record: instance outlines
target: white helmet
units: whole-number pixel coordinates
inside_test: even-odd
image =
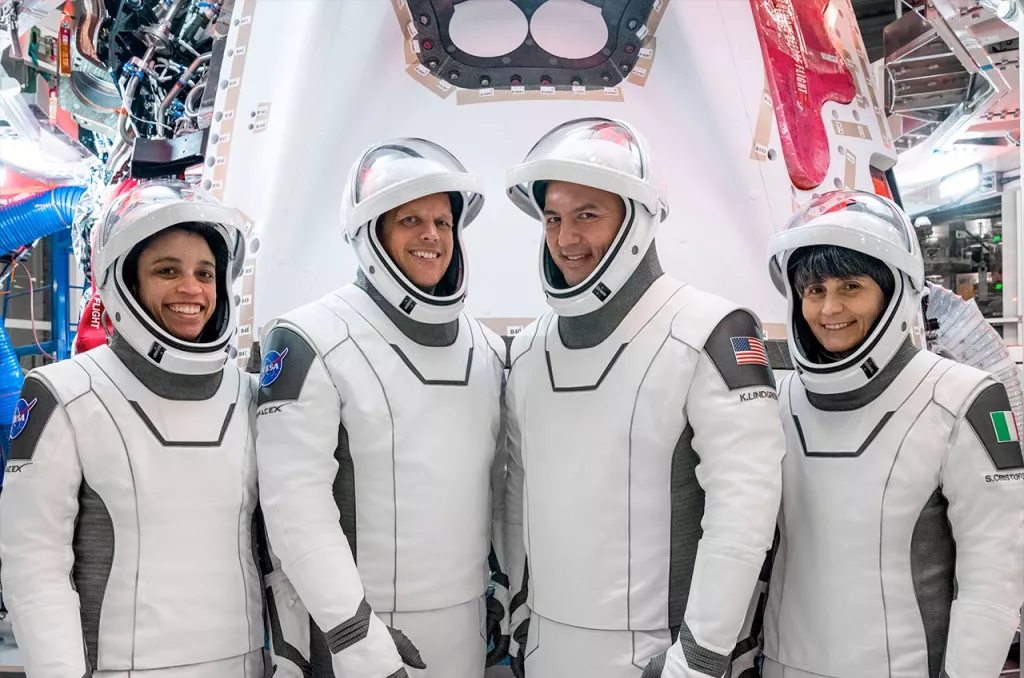
[[[842,190],[827,193],[810,201],[792,216],[785,229],[772,237],[769,246],[771,278],[780,292],[786,295],[789,302],[787,325],[790,352],[802,381],[809,391],[821,394],[833,394],[850,392],[865,385],[888,364],[910,334],[921,307],[920,300],[924,285],[924,264],[916,234],[907,215],[890,200],[871,193],[852,190]],[[806,349],[817,343],[802,317],[799,294],[794,289],[789,267],[790,259],[799,248],[830,245],[853,250],[883,262],[892,271],[895,287],[892,297],[870,333],[849,356],[832,363],[816,362]]]
[[[626,217],[612,244],[593,272],[578,285],[567,287],[548,250],[546,241],[542,240],[539,258],[541,278],[548,304],[561,316],[585,315],[599,309],[619,291],[633,273],[654,239],[658,226],[668,215],[668,207],[652,170],[650,154],[645,140],[629,123],[603,118],[585,118],[566,122],[547,133],[533,148],[522,163],[508,172],[506,182],[509,198],[525,213],[544,222],[542,192],[548,181],[560,181],[592,187],[621,196],[626,206]]]
[[[431,324],[444,324],[457,318],[464,306],[468,283],[468,267],[461,233],[478,215],[484,203],[484,179],[469,174],[464,166],[449,152],[436,144],[422,139],[400,138],[373,145],[362,154],[350,171],[342,206],[342,214],[346,241],[353,245],[361,270],[387,301],[415,321]],[[432,293],[425,292],[410,281],[386,252],[378,236],[376,225],[382,215],[411,201],[437,193],[447,193],[451,199],[453,219],[453,250],[451,262],[441,281]]]
[[[221,370],[228,356],[229,344],[236,330],[237,308],[231,293],[232,285],[241,273],[245,250],[245,220],[239,212],[222,204],[208,194],[178,180],[156,180],[142,183],[115,198],[106,210],[100,221],[93,252],[94,276],[101,299],[118,335],[124,338],[135,350],[161,369],[171,373],[191,375],[211,374]],[[224,239],[227,262],[217,261],[217,303],[200,343],[178,339],[159,326],[141,305],[126,283],[124,265],[133,249],[146,239],[170,227],[186,223],[203,225]]]

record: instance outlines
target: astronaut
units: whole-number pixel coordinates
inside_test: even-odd
[[[506,348],[500,338],[462,311],[467,290],[467,259],[461,234],[482,209],[484,181],[471,175],[449,152],[427,140],[402,138],[370,146],[352,167],[343,199],[344,231],[360,262],[356,281],[275,320],[265,328],[257,426],[261,498],[272,548],[281,563],[269,577],[276,598],[298,601],[290,610],[271,609],[274,647],[279,667],[339,678],[482,678],[489,639],[494,642],[493,663],[508,647],[502,637],[503,594],[486,602],[489,569],[508,588],[500,565],[504,459],[497,453]]]
[[[645,141],[629,123],[590,117],[568,122],[550,131],[508,175],[508,194],[517,206],[546,225],[540,252],[541,281],[551,310],[527,328],[513,341],[506,396],[508,437],[507,548],[512,597],[512,662],[515,675],[536,678],[720,677],[730,671],[734,650],[754,672],[749,654],[757,646],[748,609],[773,538],[780,497],[783,442],[773,378],[756,318],[750,311],[663,275],[654,243],[655,232],[669,209],[658,187]]]
[[[916,348],[911,340],[924,282],[924,265],[915,233],[905,214],[890,201],[869,193],[836,190],[811,201],[770,241],[771,269],[776,287],[789,298],[789,347],[797,372],[780,380],[778,395],[789,448],[783,466],[783,504],[779,519],[781,538],[771,579],[764,634],[766,678],[997,678],[1020,620],[1017,611],[1024,600],[1024,471],[1019,434],[1004,387],[988,374]]]
[[[229,289],[239,274],[246,245],[242,215],[181,181],[161,180],[140,185],[115,199],[101,221],[93,253],[98,289],[115,329],[111,342],[69,359],[32,370],[25,381],[11,432],[12,445],[0,507],[0,551],[4,594],[29,678],[133,677],[160,678],[262,678],[265,670],[262,589],[253,544],[258,518],[257,466],[251,426],[256,404],[256,380],[226,361],[236,326],[236,309]]]

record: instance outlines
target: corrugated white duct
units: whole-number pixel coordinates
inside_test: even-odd
[[[937,323],[938,327],[928,332],[927,337],[929,350],[961,363],[972,366],[993,374],[1006,388],[1019,431],[1024,437],[1024,394],[1020,367],[1013,360],[1001,337],[982,315],[974,300],[966,300],[949,290],[937,285],[928,284],[928,303],[926,316],[932,327]]]

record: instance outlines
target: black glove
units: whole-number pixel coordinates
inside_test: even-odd
[[[504,618],[504,608],[501,602],[492,597],[486,600],[487,611],[486,622],[488,643],[493,643],[493,648],[487,654],[485,668],[489,668],[501,662],[508,654],[510,638],[501,632],[501,623]]]
[[[513,632],[513,637],[518,647],[516,654],[510,657],[510,667],[515,678],[525,678],[525,654],[529,628],[530,619],[526,618]]]
[[[423,660],[418,650],[409,638],[402,631],[387,626],[400,656],[404,664],[413,668],[420,669],[426,669],[426,665]],[[404,668],[387,678],[408,678]]]
[[[525,665],[524,660],[519,657],[511,657],[510,662],[510,667],[513,674],[514,678],[525,678]]]
[[[660,678],[664,669],[666,661],[666,653],[658,654],[650,660],[642,673],[641,678]]]

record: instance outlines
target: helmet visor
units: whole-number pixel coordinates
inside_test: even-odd
[[[94,264],[98,275],[104,275],[107,269],[117,258],[126,254],[139,242],[159,231],[177,224],[190,223],[209,225],[224,238],[229,260],[227,273],[229,284],[241,274],[244,256],[244,220],[240,213],[220,203],[206,193],[185,182],[173,180],[152,180],[139,185],[116,197],[106,209],[95,233],[93,245]]]
[[[361,214],[360,206],[372,201],[375,197],[394,191],[410,196],[417,193],[419,198],[433,193],[452,192],[462,192],[466,198],[465,213],[460,216],[460,223],[467,224],[474,219],[483,203],[479,191],[467,189],[471,186],[476,189],[477,182],[470,177],[465,167],[449,152],[436,144],[420,139],[398,139],[374,147],[365,153],[353,172],[350,183],[348,199],[348,209]],[[417,191],[416,186],[421,186],[423,191]]]
[[[506,178],[506,185],[509,197],[521,210],[535,218],[541,217],[531,194],[535,182],[560,181],[588,186],[638,201],[661,220],[667,216],[668,207],[662,196],[660,184],[652,174],[650,162],[644,141],[627,124],[605,118],[585,118],[564,123],[545,135],[531,150],[523,162],[509,171]]]
[[[557,127],[540,140],[526,157],[524,164],[546,160],[558,160],[583,163],[631,176],[641,180],[648,180],[648,168],[640,143],[631,130],[617,121],[593,118],[573,121]]]
[[[913,245],[910,239],[912,232],[907,218],[895,204],[884,198],[868,192],[843,190],[829,192],[811,200],[793,215],[787,225],[787,230],[799,228],[826,215],[841,212],[856,212],[869,214],[878,218],[879,222],[890,226],[885,237],[908,251],[912,251]]]
[[[771,237],[769,270],[772,281],[780,292],[785,294],[784,257],[800,248],[821,245],[833,245],[854,250],[881,260],[906,273],[917,289],[923,277],[923,265],[914,229],[905,213],[891,201],[875,194],[856,190],[842,190],[830,192],[814,198],[792,215],[784,229]]]

